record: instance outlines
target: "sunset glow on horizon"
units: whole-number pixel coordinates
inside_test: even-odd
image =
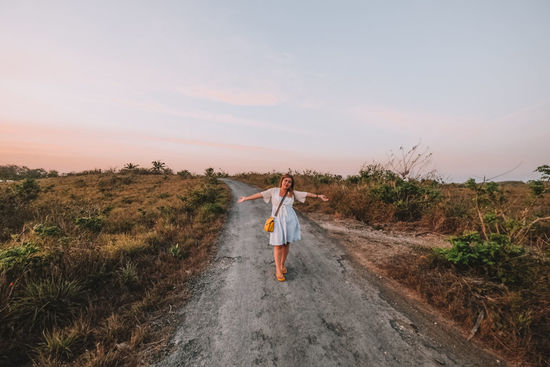
[[[385,161],[389,152],[420,143],[433,153],[433,165],[447,181],[461,182],[470,177],[492,177],[516,168],[498,180],[527,180],[537,178],[535,167],[550,163],[550,24],[546,19],[550,6],[548,1],[425,1],[275,2],[238,1],[234,2],[123,1],[111,2],[38,1],[0,2],[0,165],[14,164],[63,172],[118,168],[129,162],[150,168],[152,160],[160,160],[175,171],[184,169],[201,174],[207,166],[228,172],[310,170],[345,175],[356,174],[364,163]]]

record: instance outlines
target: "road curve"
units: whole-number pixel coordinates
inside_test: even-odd
[[[291,245],[287,266],[287,281],[281,283],[276,280],[272,249],[268,244],[268,235],[262,229],[271,208],[261,200],[232,205],[227,222],[219,241],[217,255],[210,269],[194,283],[193,296],[179,314],[181,324],[173,337],[171,351],[156,366],[357,366],[484,366],[496,364],[493,357],[479,357],[477,353],[459,352],[452,346],[442,345],[421,325],[417,325],[405,314],[395,309],[380,296],[380,291],[357,272],[346,258],[343,246],[329,238],[324,230],[301,215],[302,241]],[[258,192],[257,188],[240,182],[224,179],[233,191],[233,199]]]

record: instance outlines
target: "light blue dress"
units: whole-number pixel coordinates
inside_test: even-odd
[[[297,241],[301,239],[301,233],[297,215],[293,208],[294,199],[305,203],[306,195],[308,193],[294,190],[294,197],[286,197],[276,218],[275,215],[281,199],[279,188],[272,188],[261,192],[261,193],[265,202],[268,203],[271,201],[272,205],[271,215],[275,217],[274,222],[274,231],[270,233],[269,245],[270,244],[275,246]]]

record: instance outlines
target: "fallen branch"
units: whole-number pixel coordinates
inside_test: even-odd
[[[467,339],[468,341],[471,340],[479,328],[480,325],[484,317],[484,312],[482,309],[478,315],[476,322],[470,333],[469,337]]]

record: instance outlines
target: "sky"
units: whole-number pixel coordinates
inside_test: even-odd
[[[0,0],[0,165],[14,164],[63,172],[124,167],[129,162],[148,168],[155,159],[174,169],[202,173],[207,166],[230,173],[313,170],[344,175],[357,174],[364,164],[386,162],[390,153],[419,144],[433,154],[430,169],[436,169],[446,181],[461,182],[467,179],[529,180],[538,178],[535,168],[550,161],[550,2],[529,0],[305,1],[55,1]]]

